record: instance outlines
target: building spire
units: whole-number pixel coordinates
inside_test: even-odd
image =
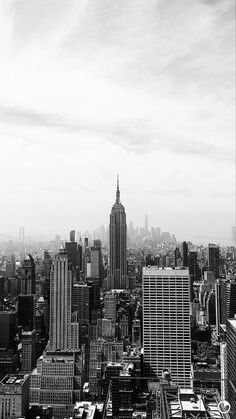
[[[116,203],[118,203],[119,205],[120,201],[120,197],[119,182],[119,173],[117,176],[117,183],[116,198]]]

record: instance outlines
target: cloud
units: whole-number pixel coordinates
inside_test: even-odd
[[[185,195],[191,212],[198,213],[198,205],[204,195],[205,207],[212,211],[219,206],[224,224],[224,205],[232,205],[235,124],[234,109],[234,2],[230,0],[214,1],[198,0],[128,0],[112,1],[106,0],[46,0],[12,0],[8,2],[0,1],[0,130],[3,161],[0,170],[6,181],[2,187],[6,195],[10,185],[12,196],[18,196],[18,189],[27,181],[36,201],[38,189],[53,214],[53,199],[69,218],[73,216],[62,199],[63,193],[72,195],[74,188],[79,192],[74,202],[86,200],[91,207],[96,199],[102,205],[100,214],[105,213],[110,196],[105,196],[114,183],[110,180],[120,171],[124,186],[124,197],[130,200],[130,211],[139,214],[146,212],[145,205],[153,207],[153,213],[159,209],[158,191],[166,205],[173,208],[170,196],[176,197],[176,205],[180,207]],[[214,194],[214,185],[225,191],[227,203]],[[83,217],[85,225],[93,218],[92,214]],[[138,198],[139,188],[143,193],[145,204]],[[98,188],[102,191],[103,201],[98,196]],[[156,191],[153,201],[149,191]],[[203,216],[203,225],[208,228]],[[178,187],[173,188],[175,181]]]

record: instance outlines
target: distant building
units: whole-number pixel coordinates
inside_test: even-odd
[[[91,322],[92,303],[93,291],[93,287],[81,282],[82,283],[75,283],[73,286],[73,311],[76,311],[78,314],[78,319],[81,324],[90,324]]]
[[[185,240],[182,244],[182,267],[188,267],[188,245]]]
[[[104,315],[106,319],[111,319],[114,324],[116,321],[116,294],[113,292],[107,292],[104,298],[104,307],[105,315]]]
[[[75,230],[71,230],[70,233],[70,242],[75,242]]]
[[[215,277],[218,278],[219,276],[220,257],[220,249],[218,245],[213,244],[209,244],[208,247],[208,269],[209,271],[213,271],[215,273]]]
[[[190,290],[189,273],[188,269],[159,269],[155,267],[145,268],[143,270],[143,335],[144,357],[144,367],[146,376],[156,375],[161,378],[163,370],[167,368],[171,371],[172,378],[180,385],[190,385],[191,357],[190,322]]]
[[[35,274],[35,263],[33,257],[29,254],[24,260],[22,264],[22,268],[21,287],[21,294],[24,295],[28,295],[35,294],[36,279]]]
[[[4,282],[5,280],[4,276],[0,276],[0,303],[1,305],[3,301],[5,296],[4,286]]]

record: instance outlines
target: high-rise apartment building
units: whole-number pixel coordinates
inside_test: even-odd
[[[190,386],[191,357],[190,324],[190,288],[189,273],[188,269],[160,269],[156,267],[144,267],[143,272],[143,331],[144,363],[146,375],[156,375],[160,378],[164,369],[169,369],[171,372],[172,379],[180,385]]]
[[[60,249],[59,253],[55,257],[52,264],[50,283],[50,326],[49,330],[50,350],[61,350],[72,349],[74,344],[73,333],[76,325],[72,325],[71,321],[72,305],[72,273],[71,264],[68,259],[68,256],[64,249]]]
[[[123,206],[120,201],[119,178],[117,180],[116,200],[112,208],[110,216],[109,235],[110,233],[110,273],[109,280],[108,289],[122,289],[127,288],[128,284],[127,267],[127,258],[126,254],[127,250],[127,234],[126,215],[124,206]]]

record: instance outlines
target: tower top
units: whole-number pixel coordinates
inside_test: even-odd
[[[119,204],[120,202],[120,197],[119,182],[119,174],[117,174],[117,183],[116,198],[116,203]]]

